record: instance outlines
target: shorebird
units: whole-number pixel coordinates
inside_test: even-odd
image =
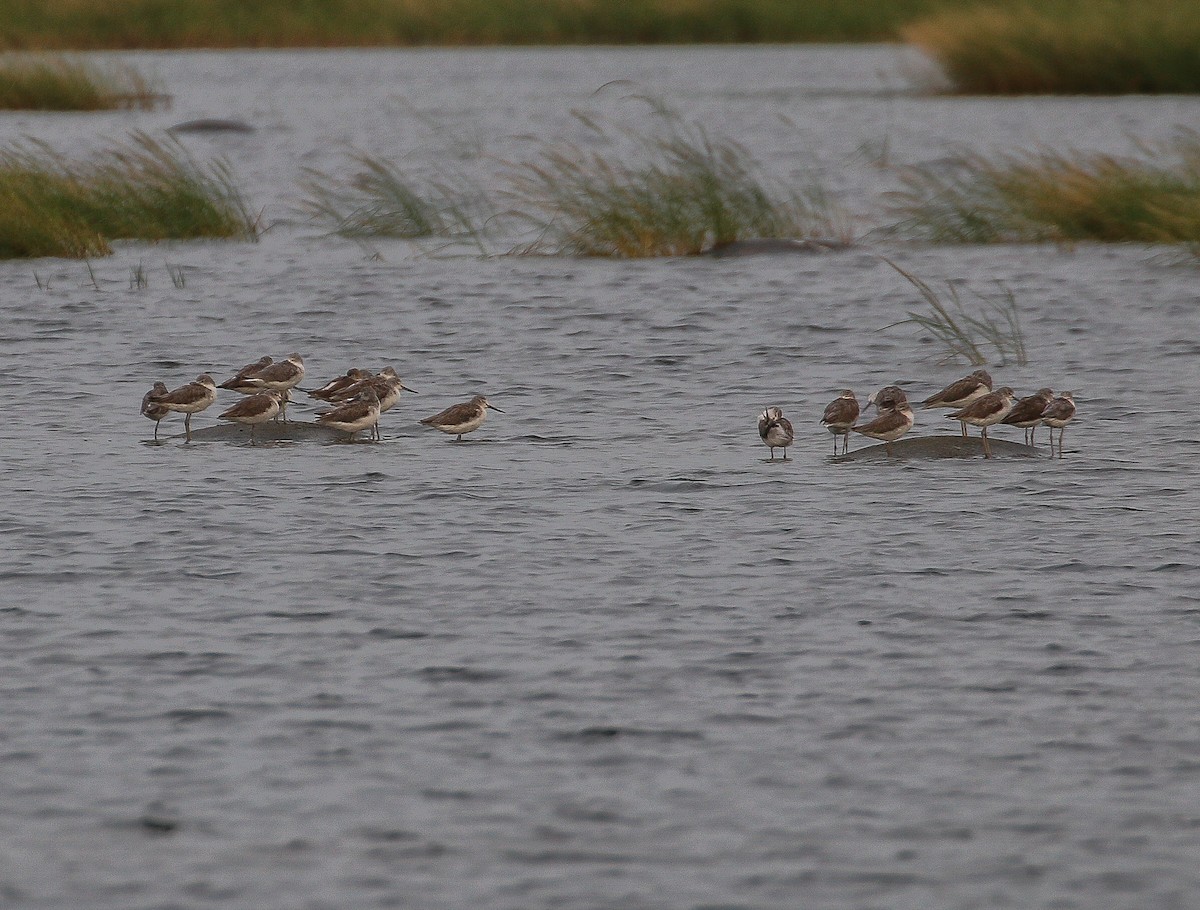
[[[256,446],[255,433],[255,426],[273,418],[279,412],[284,394],[274,390],[265,390],[248,396],[218,416],[221,419],[250,426],[251,432],[251,444]]]
[[[483,423],[488,409],[504,413],[504,411],[490,404],[485,396],[475,396],[468,402],[454,405],[433,416],[420,420],[419,424],[431,426],[442,432],[456,436],[455,442],[461,441],[462,436],[478,428]]]
[[[170,413],[170,409],[157,400],[167,395],[169,391],[163,382],[157,381],[151,390],[147,392],[142,401],[141,408],[141,414],[147,418],[155,420],[154,438],[156,441],[159,423]]]
[[[1050,428],[1050,436],[1051,456],[1053,456],[1054,444],[1053,429],[1057,428],[1060,430],[1058,447],[1059,457],[1063,458],[1063,436],[1065,432],[1065,426],[1075,417],[1076,409],[1072,392],[1063,392],[1049,403],[1043,411],[1041,417],[1043,423]]]
[[[792,445],[794,438],[793,426],[789,420],[784,417],[781,409],[777,407],[769,407],[758,417],[758,431],[763,443],[769,447],[771,455],[770,460],[775,461],[774,447],[782,447],[784,452],[782,460],[787,461],[787,448]]]
[[[194,381],[153,399],[158,404],[170,411],[185,413],[185,439],[191,442],[190,421],[192,414],[205,410],[216,400],[216,387],[210,374],[203,373]]]
[[[380,403],[380,414],[385,413],[398,402],[402,391],[407,391],[416,395],[415,391],[403,385],[402,381],[391,366],[383,368],[377,375],[371,375],[336,392],[332,400],[345,400],[360,394],[368,386],[374,389]],[[372,436],[377,439],[381,439],[377,422],[372,428]]]
[[[922,408],[944,408],[961,409],[992,391],[992,378],[986,370],[980,369],[958,380],[922,402]],[[962,437],[967,438],[966,422],[961,422]]]
[[[303,360],[299,353],[291,353],[283,361],[271,363],[246,380],[260,390],[269,388],[286,394],[303,379],[305,372]],[[286,423],[286,408],[290,395],[284,394],[280,406],[281,419]]]
[[[825,409],[821,422],[834,437],[834,455],[838,454],[837,436],[842,435],[842,454],[848,452],[848,433],[860,414],[860,407],[852,390],[844,390],[839,397],[829,404]]]
[[[972,402],[965,407],[946,416],[981,428],[982,443],[985,457],[990,458],[990,449],[987,433],[987,428],[1002,421],[1012,410],[1015,404],[1015,395],[1012,387],[1004,387],[998,390],[988,393]]]
[[[341,399],[339,393],[372,376],[371,371],[357,368],[350,368],[346,373],[331,380],[319,389],[306,391],[309,397],[328,402]]]
[[[901,398],[896,406],[884,408],[875,419],[862,426],[851,426],[851,430],[866,436],[884,441],[888,456],[892,456],[891,443],[907,433],[914,423],[914,414],[906,399],[900,391]],[[897,399],[890,393],[886,400],[897,401]],[[887,387],[899,391],[893,387]]]
[[[373,388],[367,385],[359,397],[330,410],[321,413],[317,418],[316,423],[348,433],[351,440],[358,431],[376,425],[380,415],[380,402]]]
[[[880,389],[869,397],[867,403],[867,409],[872,405],[876,406],[877,413],[881,415],[885,412],[891,410],[898,410],[909,405],[906,394],[899,386],[890,385]]]
[[[236,391],[242,394],[253,394],[262,389],[247,382],[247,381],[273,362],[271,356],[265,355],[253,363],[244,366],[231,378],[220,384],[218,388]]]
[[[1042,422],[1042,412],[1055,396],[1051,388],[1042,388],[1032,395],[1020,399],[1009,413],[1001,420],[1003,424],[1016,426],[1025,429],[1025,443],[1033,446],[1036,429]]]

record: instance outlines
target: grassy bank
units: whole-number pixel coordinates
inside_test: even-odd
[[[965,0],[875,0],[864,4],[837,0],[655,0],[357,0],[121,0],[0,0],[0,48],[59,49],[388,45],[678,43],[715,42],[871,41],[895,39],[900,26],[944,7],[964,5]]]
[[[123,108],[151,108],[166,102],[167,98],[131,67],[114,64],[95,63],[63,57],[26,54],[0,54],[0,110],[96,111]]]
[[[901,29],[903,37],[936,58],[958,92],[979,94],[1050,94],[1200,93],[1200,7],[1192,0],[1140,0],[1136,4],[1117,0],[1044,0],[1035,6],[1006,4],[946,10]]]
[[[31,143],[0,150],[0,258],[53,256],[82,257],[107,254],[114,239],[252,238],[256,232],[255,225],[227,170],[220,164],[202,168],[174,140],[159,140],[137,133],[129,141],[108,146],[88,160],[79,163],[41,144]]]
[[[935,242],[987,243],[1065,241],[1172,243],[1200,241],[1200,134],[1185,131],[1169,142],[1148,150],[1145,158],[1043,151],[991,158],[974,155],[964,156],[955,168],[918,169],[907,174],[905,189],[893,197],[902,220],[897,232],[913,238]]]

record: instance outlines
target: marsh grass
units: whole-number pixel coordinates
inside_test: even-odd
[[[414,239],[432,237],[469,241],[480,247],[483,242],[483,227],[474,212],[487,204],[481,192],[471,188],[464,178],[451,181],[432,181],[420,186],[404,174],[393,161],[359,152],[353,158],[358,171],[346,181],[339,181],[321,172],[308,170],[302,184],[306,195],[301,204],[302,211],[328,226],[335,234],[354,239],[393,238]]]
[[[171,0],[0,0],[0,46],[15,48],[95,48],[256,47],[452,44],[588,44],[834,41],[894,39],[900,25],[958,0],[874,0],[870,3],[850,3],[840,0],[640,0],[631,3],[608,0],[323,0],[311,3],[287,0]]]
[[[974,293],[979,305],[974,315],[967,311],[954,284],[947,280],[947,296],[940,295],[924,281],[889,260],[883,260],[916,288],[929,307],[928,312],[908,311],[906,319],[887,327],[910,324],[926,331],[940,344],[946,361],[961,357],[976,366],[989,362],[984,348],[992,346],[999,357],[1001,367],[1011,361],[1021,366],[1027,365],[1027,353],[1014,295],[1004,284],[998,283],[1000,294],[999,299]]]
[[[544,148],[538,159],[512,168],[509,175],[514,205],[527,221],[541,225],[538,238],[523,249],[529,253],[636,258],[696,254],[719,244],[748,239],[849,239],[847,229],[818,185],[801,191],[779,189],[768,184],[746,149],[732,140],[710,136],[702,127],[687,124],[668,114],[659,131],[645,134],[585,119],[604,140],[626,139],[600,143],[613,151],[588,150],[577,145]],[[607,134],[612,130],[622,133],[621,138]]]
[[[1200,90],[1200,13],[1194,0],[1043,0],[1039,3],[993,3],[963,7],[956,4],[901,29],[903,38],[936,58],[957,92],[980,94],[1050,94],[1194,93]]]
[[[1122,157],[1092,153],[1029,152],[990,158],[975,154],[963,155],[952,168],[910,170],[903,177],[903,189],[891,196],[893,210],[901,219],[894,231],[919,239],[941,242],[985,243],[1082,241],[1168,243],[1200,242],[1200,134],[1188,130],[1163,143],[1144,149],[1146,157]]]
[[[0,150],[0,258],[51,256],[86,257],[111,253],[110,241],[119,239],[158,240],[200,238],[255,238],[257,227],[225,164],[217,162],[204,167],[194,161],[177,141],[136,133],[127,142],[110,144],[85,161],[73,161],[42,143],[32,141]]]
[[[148,81],[133,67],[112,63],[104,64],[63,57],[28,54],[2,54],[0,58],[0,110],[90,111],[126,108],[154,108],[168,103],[169,98]]]

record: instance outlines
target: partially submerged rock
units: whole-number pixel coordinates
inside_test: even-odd
[[[201,118],[183,122],[169,127],[167,131],[171,133],[250,133],[256,131],[253,126],[242,121],[229,119],[213,118]]]
[[[978,436],[963,437],[957,434],[940,435],[903,438],[891,444],[892,452],[890,457],[884,444],[873,445],[850,451],[847,455],[830,456],[836,462],[887,460],[889,457],[899,459],[983,458],[982,438]],[[989,445],[993,458],[1021,458],[1038,457],[1041,453],[1035,448],[1027,445],[989,437]]]

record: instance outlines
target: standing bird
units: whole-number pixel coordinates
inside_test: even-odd
[[[486,397],[477,395],[467,402],[454,405],[437,414],[419,421],[420,424],[431,426],[445,433],[456,436],[455,442],[461,441],[461,436],[476,429],[483,423],[488,409],[504,413],[504,411],[490,404]]]
[[[948,415],[949,419],[955,419],[981,428],[982,443],[985,457],[990,458],[990,449],[987,433],[987,428],[1002,421],[1012,410],[1015,404],[1015,393],[1011,387],[1004,387],[998,390],[988,393],[972,402],[965,407]]]
[[[881,415],[885,412],[891,410],[899,410],[910,405],[905,393],[899,386],[890,385],[880,389],[869,397],[867,403],[868,408],[872,405],[876,406],[877,413]]]
[[[262,389],[247,382],[247,381],[273,362],[271,356],[265,355],[253,363],[243,366],[234,376],[220,384],[217,388],[235,391],[241,394],[252,394]]]
[[[372,376],[371,371],[357,368],[350,368],[346,373],[331,380],[319,389],[306,391],[309,397],[328,402],[339,400],[341,392]]]
[[[1008,414],[1001,420],[1003,424],[1016,426],[1025,429],[1025,443],[1033,446],[1036,429],[1042,422],[1042,412],[1055,396],[1051,388],[1042,388],[1035,393],[1019,400]]]
[[[170,413],[169,409],[158,400],[169,393],[164,382],[157,381],[151,390],[147,392],[142,401],[141,408],[141,414],[147,418],[155,420],[154,437],[156,441],[159,423]]]
[[[1058,445],[1059,457],[1063,458],[1063,437],[1067,423],[1074,419],[1076,412],[1076,406],[1071,392],[1063,392],[1048,404],[1042,413],[1042,422],[1050,428],[1050,434],[1051,456],[1053,457],[1054,447],[1053,429],[1058,428],[1060,432]]]
[[[305,369],[302,357],[299,353],[291,353],[285,360],[268,365],[246,381],[260,389],[271,389],[283,393],[280,406],[281,419],[286,423],[286,409],[290,394],[290,389],[297,385],[304,377]]]
[[[330,400],[346,400],[360,394],[368,386],[374,389],[380,403],[380,414],[385,413],[397,403],[403,390],[416,395],[416,391],[404,386],[400,378],[391,366],[383,368],[378,375],[369,374],[364,378],[335,392]],[[381,439],[377,422],[372,428],[372,438]]]
[[[758,431],[763,443],[769,447],[771,455],[770,460],[775,461],[774,447],[783,447],[783,460],[788,461],[787,449],[794,442],[794,433],[792,423],[783,416],[781,409],[777,407],[768,407],[758,418]]]
[[[922,402],[922,408],[944,408],[961,409],[992,391],[992,378],[986,370],[980,369],[958,380]],[[967,438],[966,422],[961,422],[962,437]]]
[[[333,409],[321,413],[317,418],[316,423],[348,433],[351,440],[358,431],[376,425],[380,415],[380,405],[378,397],[372,387],[366,386],[360,396]]]
[[[842,455],[848,451],[848,433],[860,414],[860,407],[852,390],[844,390],[839,397],[829,404],[825,409],[821,422],[834,437],[834,456],[838,454],[837,436],[841,434],[843,438],[842,447]]]
[[[196,380],[160,396],[156,396],[153,401],[171,411],[185,413],[185,440],[191,442],[190,421],[192,414],[205,410],[214,403],[216,396],[216,386],[211,376],[206,373],[199,375]]]
[[[866,436],[884,441],[888,457],[892,455],[891,443],[898,439],[910,430],[914,422],[914,414],[906,398],[900,390],[894,387],[887,387],[900,393],[900,397],[896,398],[893,392],[884,397],[888,402],[894,402],[895,406],[880,409],[880,414],[873,420],[863,426],[851,426],[851,430]],[[875,396],[871,397],[877,401],[880,400]]]
[[[279,412],[282,402],[282,393],[272,390],[265,390],[248,396],[218,416],[221,419],[250,426],[251,432],[251,444],[256,446],[255,433],[255,426],[270,420]]]

